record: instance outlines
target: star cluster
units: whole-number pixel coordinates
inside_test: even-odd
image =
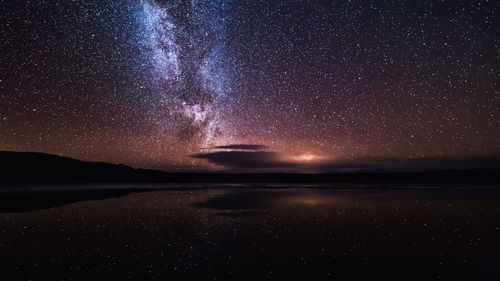
[[[190,157],[205,148],[233,144],[262,144],[291,159],[355,159],[370,157],[401,158],[500,156],[500,13],[500,5],[495,1],[296,1],[162,0],[62,1],[41,0],[37,1],[2,1],[0,40],[0,149],[40,151],[66,155],[82,159],[125,163],[133,166],[166,169],[206,169],[212,167],[205,159]]]

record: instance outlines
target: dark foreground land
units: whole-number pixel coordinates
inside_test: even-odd
[[[142,192],[143,188],[134,189],[78,191],[12,192],[3,194],[0,212],[0,280],[500,280],[500,190],[494,188],[424,189],[414,186],[410,189],[377,190],[373,189],[276,188],[217,188],[177,189]]]
[[[65,157],[49,154],[29,152],[10,152],[0,151],[0,185],[40,183],[140,183],[148,182],[153,183],[252,183],[340,183],[435,183],[482,184],[500,184],[500,163],[496,160],[489,160],[491,168],[485,169],[413,171],[409,172],[358,171],[349,173],[313,174],[279,173],[169,173],[155,170],[137,169],[124,165],[96,162],[87,162]]]

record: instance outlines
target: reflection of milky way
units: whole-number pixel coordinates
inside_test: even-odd
[[[206,3],[177,1],[173,3],[163,4],[153,1],[144,1],[141,17],[143,21],[145,36],[145,45],[151,49],[151,61],[155,68],[155,74],[158,82],[163,86],[159,93],[163,97],[163,102],[169,104],[169,110],[176,110],[177,118],[186,119],[182,121],[191,129],[182,128],[182,131],[188,134],[180,136],[185,138],[196,137],[189,134],[198,134],[207,145],[220,135],[221,120],[217,108],[217,102],[229,92],[228,77],[223,55],[224,49],[222,42],[224,26],[216,20],[220,13],[208,14],[207,11],[218,8]]]

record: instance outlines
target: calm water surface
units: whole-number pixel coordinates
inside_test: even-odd
[[[266,189],[243,188],[201,189],[155,191],[90,197],[88,201],[66,200],[65,196],[49,194],[24,201],[21,196],[11,199],[5,197],[0,216],[0,280],[141,280],[145,279],[166,280],[280,280],[435,280],[500,280],[500,190],[491,189],[429,190],[348,190],[292,188]],[[57,204],[29,209],[39,199],[56,198]]]

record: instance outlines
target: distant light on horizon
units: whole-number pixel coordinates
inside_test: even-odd
[[[290,157],[293,162],[303,162],[307,163],[320,161],[325,159],[324,157],[320,156],[310,153],[303,153],[305,154],[300,154],[296,156],[292,156]]]

